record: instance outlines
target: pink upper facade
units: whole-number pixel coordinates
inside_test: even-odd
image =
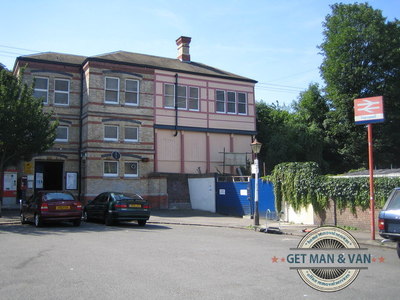
[[[157,70],[155,74],[155,124],[162,125],[175,125],[176,112],[174,107],[169,107],[165,100],[165,92],[167,85],[175,85],[176,79],[179,86],[187,88],[193,88],[198,90],[198,102],[199,104],[197,108],[191,108],[186,105],[186,108],[178,108],[178,126],[189,127],[196,127],[206,129],[216,129],[248,131],[255,131],[255,112],[254,89],[254,83],[249,83],[232,80],[213,78],[203,76]],[[217,103],[216,99],[217,91],[222,93],[236,95],[235,103],[232,99],[232,107],[229,112],[227,108],[228,103],[225,100],[224,109],[217,109]],[[238,111],[238,103],[237,98],[238,92],[245,97],[242,110]]]

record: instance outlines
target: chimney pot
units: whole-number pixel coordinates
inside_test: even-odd
[[[190,58],[189,45],[191,41],[191,39],[190,37],[180,36],[176,41],[176,43],[178,47],[178,56],[177,58],[183,62],[190,62]]]

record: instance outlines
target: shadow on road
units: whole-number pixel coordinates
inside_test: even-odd
[[[196,217],[219,218],[228,218],[226,217],[237,219],[243,219],[241,218],[243,217],[239,216],[224,215],[212,212],[205,211],[193,209],[185,209],[173,210],[159,209],[155,209],[151,211],[151,215],[153,216],[165,218],[189,218]]]
[[[81,226],[77,227],[68,222],[62,222],[58,223],[50,223],[43,225],[43,227],[36,228],[33,224],[23,224],[4,225],[0,226],[0,234],[10,233],[14,233],[24,235],[30,235],[37,236],[49,234],[54,235],[59,235],[76,232],[78,233],[89,232],[103,232],[124,231],[128,230],[137,231],[147,231],[164,230],[171,229],[170,227],[157,224],[147,224],[144,226],[140,226],[135,222],[122,222],[117,224],[113,226],[106,226],[102,223],[90,222],[82,222]]]

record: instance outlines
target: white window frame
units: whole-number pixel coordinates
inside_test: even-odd
[[[199,111],[200,107],[199,108],[200,104],[199,102],[200,95],[200,91],[198,87],[194,87],[190,86],[188,88],[189,91],[188,96],[188,109],[191,111]],[[191,97],[191,90],[193,89],[197,90],[197,98],[195,98]],[[191,104],[193,101],[197,103],[197,108],[190,108]]]
[[[174,108],[175,106],[175,86],[176,85],[172,84],[165,83],[164,86],[164,96],[163,94],[164,102],[164,107],[167,108]],[[168,106],[166,99],[168,97],[172,97],[172,106]],[[173,87],[172,88],[173,94],[167,94],[167,86]]]
[[[119,104],[119,95],[120,79],[116,77],[105,77],[104,84],[104,102],[108,104]],[[117,80],[117,88],[115,89],[107,89],[107,81],[108,79],[115,80]],[[111,101],[107,100],[107,91],[117,92],[117,97],[116,101]]]
[[[139,98],[140,84],[139,80],[127,79],[125,81],[125,104],[127,105],[134,106],[138,106],[139,104]],[[128,93],[136,93],[136,101],[135,103],[129,102],[126,101],[127,97],[126,97]],[[137,86],[137,90],[136,91],[132,90],[128,90],[127,85],[128,87],[127,82],[129,81],[136,82]]]
[[[134,126],[125,126],[124,129],[124,141],[127,142],[138,142],[139,140],[139,128]],[[136,129],[137,137],[136,139],[131,139],[126,137],[126,129],[128,129],[128,128],[132,129]]]
[[[187,87],[182,85],[178,85],[178,94],[177,98],[178,104],[178,109],[181,110],[187,110],[188,106],[187,107],[188,102]],[[185,92],[184,96],[180,96],[179,91],[180,93],[180,90]],[[180,106],[181,103],[184,103],[184,106]],[[175,102],[174,104],[176,105]],[[183,98],[183,102],[182,100]]]
[[[237,114],[237,96],[235,92],[231,91],[227,91],[225,95],[226,95],[226,113],[229,114]],[[235,101],[231,101],[230,102],[229,95],[233,95],[234,99],[233,100]],[[231,105],[233,104],[234,111],[230,111],[230,105]]]
[[[57,142],[68,142],[69,136],[69,127],[67,126],[58,126],[57,130],[62,129],[66,129],[66,139],[61,138],[57,138],[57,136],[55,140]]]
[[[135,178],[139,177],[139,163],[136,161],[125,161],[124,164],[124,177]],[[126,172],[127,164],[131,165],[132,164],[136,164],[136,174],[127,174]]]
[[[178,107],[176,107],[180,110],[199,111],[200,109],[200,89],[197,87],[181,85],[178,85],[178,95],[177,99],[178,103],[177,102]],[[173,84],[165,83],[164,86],[164,95],[163,93],[164,101],[164,108],[169,108],[174,109],[176,105],[175,100],[175,85]],[[192,97],[190,93],[192,89],[198,90],[197,91],[197,96],[196,98]],[[172,87],[173,94],[167,94],[167,86]],[[168,104],[166,100],[168,98],[166,97],[172,98],[171,104]],[[197,107],[198,108],[191,108],[191,103],[192,103],[195,102]],[[184,95],[180,96],[179,93],[180,91],[184,91]]]
[[[237,111],[239,115],[247,115],[247,93],[242,92],[238,92],[237,95],[237,107],[238,105]],[[241,104],[239,95],[241,94],[244,95],[244,103],[242,103]],[[244,106],[245,112],[240,112],[240,106]]]
[[[117,125],[104,125],[103,131],[103,135],[104,141],[110,141],[117,142],[119,139],[119,126]],[[117,135],[115,139],[115,137],[106,137],[106,127],[112,127],[116,128],[116,131]]]
[[[45,92],[46,94],[46,96],[44,100],[43,99],[43,104],[48,104],[49,92],[49,78],[45,77],[35,76],[34,79],[34,83],[36,79],[42,79],[46,80],[47,84],[46,89],[42,89],[38,88],[35,87],[35,82],[34,85],[34,91],[37,92],[35,91],[41,92]]]
[[[119,166],[118,161],[103,161],[103,176],[106,177],[118,177],[119,171]],[[116,173],[106,173],[106,164],[116,164]]]
[[[68,106],[69,104],[70,84],[70,80],[66,79],[56,78],[54,80],[54,103],[55,105]],[[67,91],[59,90],[56,89],[56,82],[59,81],[66,81],[67,83]],[[66,94],[67,96],[67,103],[58,103],[56,100],[57,93],[58,94]]]
[[[226,91],[222,90],[216,90],[215,94],[215,98],[216,104],[215,111],[218,113],[226,113]],[[223,101],[218,99],[217,95],[219,91],[220,92],[224,93],[223,94]],[[223,103],[223,110],[218,110],[218,103]]]
[[[218,113],[222,113],[234,115],[247,115],[248,113],[248,94],[245,92],[239,92],[220,90],[219,89],[215,91],[215,112]],[[218,99],[217,93],[223,93],[224,97],[224,101]],[[218,104],[222,104],[223,102],[224,107],[224,111],[220,110],[218,110]],[[229,97],[229,94],[234,96],[235,97],[234,102],[232,101],[228,101]],[[238,102],[240,101],[239,97],[240,95],[244,95],[244,102]],[[229,104],[230,106],[230,104],[235,106],[234,107],[235,111],[230,110]],[[244,108],[244,112],[240,112],[240,108]]]

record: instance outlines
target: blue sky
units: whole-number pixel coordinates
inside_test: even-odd
[[[202,63],[257,80],[256,91],[256,100],[289,105],[312,82],[322,83],[319,73],[319,68],[322,58],[317,47],[322,41],[322,23],[330,10],[330,5],[339,1],[319,0],[235,0],[205,0],[197,1],[167,0],[141,1],[131,0],[70,0],[66,1],[28,0],[0,0],[2,11],[0,21],[0,62],[11,70],[17,56],[49,51],[89,56],[121,50],[165,57],[176,58],[177,52],[175,41],[181,35],[192,37],[190,48],[191,60]],[[384,16],[391,20],[400,17],[400,0],[374,0],[368,2],[372,7],[382,10]],[[356,1],[341,1],[343,3],[353,3]]]

